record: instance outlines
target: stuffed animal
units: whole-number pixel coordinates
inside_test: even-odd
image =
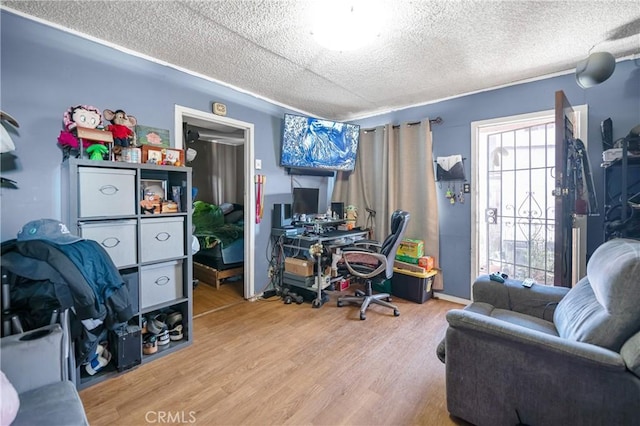
[[[125,147],[129,147],[134,137],[134,131],[131,129],[137,125],[137,119],[133,116],[127,115],[125,111],[119,109],[115,111],[104,109],[104,117],[112,123],[107,126],[107,130],[111,131],[113,135],[114,143],[116,146]]]
[[[79,147],[79,141],[77,137],[77,128],[80,127],[94,129],[103,129],[102,124],[102,116],[100,110],[95,107],[87,105],[78,105],[67,108],[63,116],[64,130],[61,131],[57,141],[63,150],[63,160],[69,157],[71,150],[77,150]],[[87,148],[95,142],[89,140],[83,139],[83,147]]]
[[[349,230],[353,229],[355,226],[357,219],[358,215],[357,214],[357,207],[353,205],[348,205],[346,208],[346,225]]]
[[[350,205],[346,207],[346,219],[352,221],[356,221],[358,216],[357,211],[357,207],[352,205]]]

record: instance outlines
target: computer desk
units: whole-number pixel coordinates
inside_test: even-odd
[[[316,233],[305,233],[300,235],[292,236],[282,235],[283,240],[282,247],[293,250],[306,252],[308,258],[316,258],[310,253],[313,251],[312,247],[317,244],[321,244],[323,250],[327,250],[332,253],[335,249],[352,245],[356,242],[367,238],[370,230],[357,228],[355,229],[342,231],[338,230]],[[317,297],[312,303],[312,307],[317,308],[322,307],[322,291],[325,287],[321,286],[322,278],[322,267],[317,267]],[[299,252],[291,255],[297,256]]]

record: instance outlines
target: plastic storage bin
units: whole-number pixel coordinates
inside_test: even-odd
[[[394,268],[394,273],[392,279],[392,294],[403,299],[422,304],[433,296],[432,287],[433,280],[437,272],[436,270],[428,271],[423,273],[410,271],[402,269]]]

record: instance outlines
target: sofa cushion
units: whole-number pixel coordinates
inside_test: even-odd
[[[69,381],[61,381],[24,392],[19,395],[20,399],[20,408],[17,416],[12,426],[27,425],[87,425],[89,424],[85,414],[83,405],[73,383]]]
[[[638,332],[625,342],[621,349],[620,353],[628,369],[633,372],[636,376],[640,377],[640,332]]]
[[[587,268],[587,277],[583,278],[559,303],[554,315],[554,322],[560,336],[569,339],[601,346],[618,352],[625,341],[640,329],[640,310],[636,308],[640,303],[640,287],[637,283],[640,275],[640,241],[621,239],[614,239],[603,244],[593,253]]]
[[[555,336],[559,336],[558,335],[553,323],[536,317],[505,309],[496,308],[489,304],[481,302],[475,302],[465,307],[465,310],[492,317],[509,323]]]

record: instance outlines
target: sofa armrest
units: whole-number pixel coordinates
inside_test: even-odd
[[[28,391],[53,383],[67,380],[65,364],[63,331],[59,324],[55,324],[42,327],[38,329],[19,334],[7,336],[0,339],[0,349],[2,353],[0,360],[0,367],[19,394]]]
[[[579,363],[588,364],[593,367],[622,372],[626,371],[626,365],[620,354],[605,348],[590,344],[570,340],[544,333],[474,312],[462,309],[453,309],[446,314],[446,318],[450,326],[459,330],[482,334],[487,338],[502,340],[522,348],[526,351],[527,345],[531,350],[542,351],[569,358],[573,364]]]
[[[497,308],[510,310],[543,319],[551,321],[556,307],[558,303],[567,293],[571,289],[564,287],[557,287],[534,284],[529,288],[522,286],[522,281],[508,279],[503,283],[496,282],[490,280],[489,275],[481,275],[475,281],[472,288],[474,302],[482,302],[490,304]]]

